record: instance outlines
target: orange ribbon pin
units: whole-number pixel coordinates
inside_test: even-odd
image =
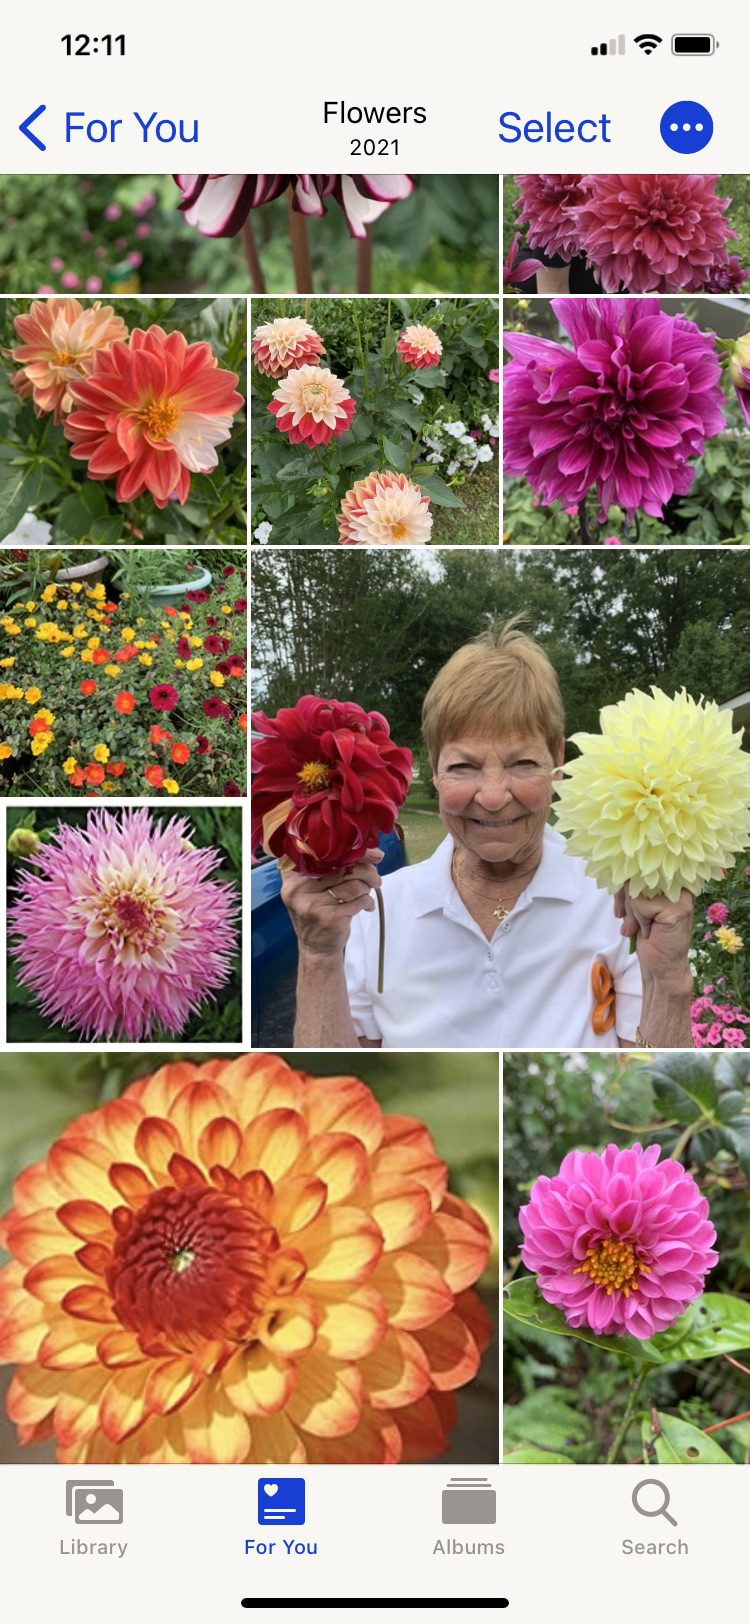
[[[613,977],[604,963],[597,961],[592,968],[591,977],[591,984],[594,997],[594,1007],[592,1017],[592,1026],[596,1035],[602,1035],[612,1028],[615,1022],[615,993]]]

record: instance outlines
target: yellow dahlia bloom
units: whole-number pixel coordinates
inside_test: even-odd
[[[695,701],[683,690],[672,699],[654,686],[650,696],[635,689],[621,702],[601,711],[601,735],[576,734],[572,740],[583,754],[564,768],[568,778],[559,787],[559,830],[567,836],[568,851],[586,859],[587,872],[612,893],[629,881],[632,896],[677,898],[683,887],[696,896],[734,862],[735,855],[746,847],[750,833],[750,757],[741,750],[741,734],[733,734],[731,711],[720,711],[714,702]]]
[[[131,1086],[122,1097],[70,1123],[44,1159],[23,1172],[14,1186],[14,1206],[0,1224],[0,1240],[13,1259],[0,1273],[0,1360],[17,1366],[7,1394],[7,1409],[25,1445],[54,1435],[61,1463],[386,1463],[433,1459],[444,1450],[454,1413],[453,1391],[475,1377],[487,1335],[486,1314],[471,1290],[489,1256],[489,1231],[476,1211],[446,1191],[447,1171],[426,1128],[414,1118],[384,1114],[368,1087],[351,1077],[317,1079],[294,1071],[276,1056],[248,1055],[235,1060],[169,1064]]]
[[[11,351],[12,358],[23,368],[13,378],[13,389],[21,400],[32,396],[37,415],[52,412],[56,423],[72,410],[74,402],[70,390],[70,383],[91,373],[97,352],[108,347],[116,340],[126,340],[128,336],[127,324],[112,309],[97,302],[84,308],[75,298],[53,297],[32,303],[28,313],[17,316],[14,322],[16,333],[23,343]]]
[[[738,953],[744,948],[744,940],[735,929],[728,926],[722,926],[715,931],[715,939],[722,950],[733,955]]]

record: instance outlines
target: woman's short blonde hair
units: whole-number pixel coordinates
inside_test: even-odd
[[[425,697],[422,712],[422,732],[434,771],[443,747],[463,736],[501,737],[536,734],[544,739],[554,760],[565,735],[564,707],[555,671],[540,645],[518,628],[518,616],[495,630],[488,631],[458,649],[438,672]]]

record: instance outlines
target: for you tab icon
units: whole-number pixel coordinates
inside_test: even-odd
[[[452,1477],[442,1492],[442,1524],[496,1524],[496,1491],[486,1477]]]

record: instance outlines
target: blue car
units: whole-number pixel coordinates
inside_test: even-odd
[[[251,878],[251,939],[252,1047],[288,1049],[292,1044],[295,1013],[295,992],[297,968],[297,942],[289,916],[280,898],[281,876],[276,859],[265,857],[253,867]],[[407,859],[402,829],[397,824],[393,833],[380,837],[379,843],[384,855],[378,873],[388,874],[406,865]]]

